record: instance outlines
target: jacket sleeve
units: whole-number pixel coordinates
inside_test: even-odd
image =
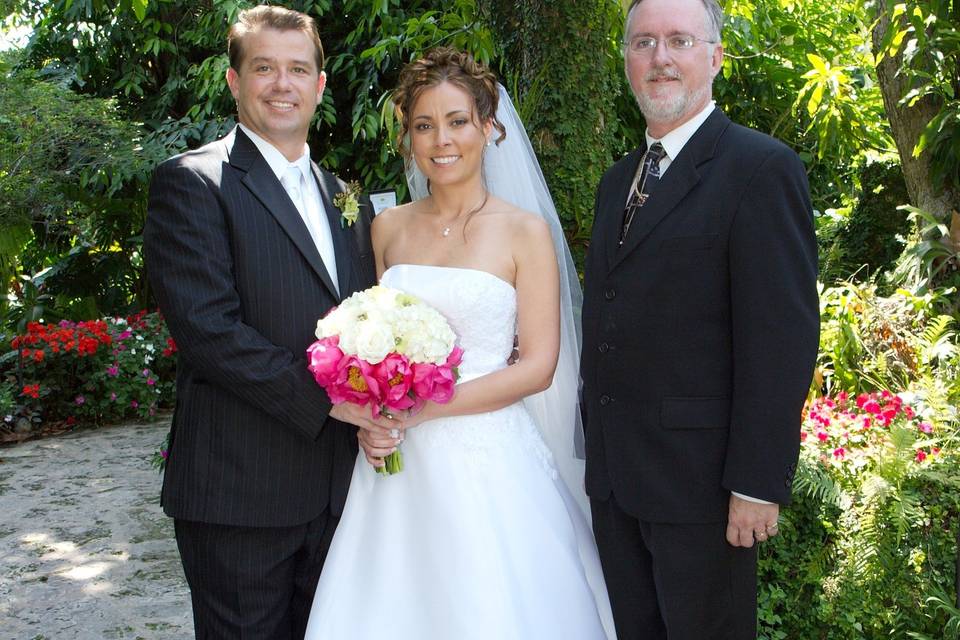
[[[723,480],[726,489],[776,503],[789,503],[799,449],[799,432],[802,407],[810,385],[818,349],[819,309],[817,290],[817,249],[809,191],[804,168],[796,154],[787,147],[777,146],[761,164],[749,183],[735,215],[730,237],[729,257],[730,296],[734,369],[730,430]]]
[[[235,395],[238,400],[253,406],[313,440],[319,436],[331,408],[327,395],[313,380],[306,368],[305,356],[274,344],[242,320],[240,298],[235,284],[229,225],[225,216],[218,184],[176,158],[157,167],[151,183],[147,218],[144,230],[144,248],[147,271],[157,299],[183,359],[189,362],[200,378]]]

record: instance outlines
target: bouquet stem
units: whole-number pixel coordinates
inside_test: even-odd
[[[403,463],[401,451],[398,448],[397,450],[385,457],[384,458],[384,466],[377,468],[377,472],[382,475],[393,475],[402,471],[403,469]]]

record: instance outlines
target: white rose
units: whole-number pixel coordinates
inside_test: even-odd
[[[356,336],[356,351],[359,358],[371,364],[376,364],[382,361],[395,347],[395,341],[393,333],[389,325],[384,323],[367,321],[362,323]]]

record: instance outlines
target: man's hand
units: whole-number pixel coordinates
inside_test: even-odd
[[[393,419],[386,414],[382,414],[378,418],[374,418],[369,407],[348,402],[344,402],[333,406],[329,414],[333,418],[351,424],[380,438],[390,437],[392,433],[396,432],[393,437],[398,438],[403,429],[403,423]]]
[[[778,534],[778,526],[779,504],[763,504],[751,502],[731,494],[729,506],[729,514],[726,535],[727,541],[734,547],[753,547],[754,541],[763,542]]]

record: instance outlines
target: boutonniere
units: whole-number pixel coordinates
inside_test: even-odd
[[[358,182],[354,181],[346,184],[344,190],[335,196],[333,200],[334,205],[341,210],[341,217],[340,219],[341,227],[350,226],[357,221],[361,204],[358,199],[361,192],[360,186]]]

